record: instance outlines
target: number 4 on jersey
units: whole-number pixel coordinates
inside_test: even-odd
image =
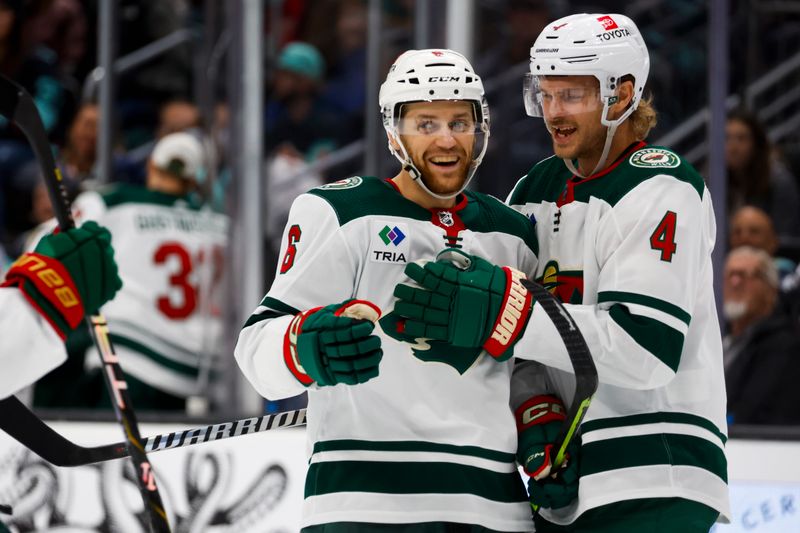
[[[677,245],[675,242],[675,237],[677,214],[671,211],[667,211],[650,237],[650,244],[652,249],[657,250],[661,252],[660,258],[662,261],[671,262],[673,256],[676,252]]]

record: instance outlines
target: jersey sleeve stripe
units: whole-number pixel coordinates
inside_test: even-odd
[[[686,413],[672,412],[656,412],[654,413],[644,413],[620,417],[593,420],[586,422],[581,425],[581,430],[584,435],[593,431],[603,430],[604,429],[663,423],[691,425],[700,427],[714,434],[720,441],[724,445],[727,441],[727,436],[721,432],[717,426],[709,420],[699,416]]]
[[[689,327],[685,322],[676,318],[672,315],[663,312],[652,307],[631,303],[626,303],[624,305],[632,315],[642,316],[656,320],[680,332],[684,335],[687,334]]]
[[[473,446],[463,446],[447,444],[416,441],[398,441],[384,442],[343,439],[334,441],[322,441],[314,444],[313,453],[348,450],[386,451],[399,452],[426,452],[447,453],[459,455],[467,455],[487,459],[494,461],[509,463],[515,461],[515,454],[509,453]]]
[[[300,313],[301,311],[278,300],[269,296],[265,296],[260,305],[278,311],[283,315],[295,315]]]
[[[581,448],[581,477],[608,471],[614,471],[622,469],[660,465],[679,465],[696,467],[709,471],[727,483],[727,463],[723,449],[708,440],[689,435],[666,433],[615,438],[584,444]]]
[[[276,299],[266,296],[256,310],[247,320],[242,329],[244,329],[257,323],[266,320],[276,318],[283,316],[294,316],[301,312],[293,308]]]
[[[640,346],[656,357],[670,368],[673,372],[677,371],[684,342],[684,336],[681,332],[674,329],[657,320],[639,315],[633,315],[625,306],[618,304],[610,308],[610,317],[617,324]]]
[[[598,303],[610,302],[629,303],[650,307],[668,314],[682,321],[688,326],[691,320],[691,315],[679,307],[666,301],[653,297],[634,293],[618,291],[603,291],[598,293]]]

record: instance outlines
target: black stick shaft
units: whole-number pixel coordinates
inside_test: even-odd
[[[106,383],[117,419],[122,426],[130,454],[137,472],[137,482],[147,510],[153,531],[157,533],[169,532],[170,528],[152,468],[145,453],[123,372],[108,336],[108,329],[104,318],[99,314],[94,316],[86,316],[86,320],[102,360]],[[56,165],[42,121],[32,98],[25,89],[4,76],[0,76],[0,112],[8,118],[14,121],[29,141],[39,163],[59,226],[63,231],[75,227],[62,177]]]
[[[128,448],[125,442],[121,442],[93,447],[80,446],[67,439],[46,424],[15,397],[11,396],[0,401],[0,429],[5,431],[12,437],[45,460],[56,466],[75,467],[129,456]],[[298,427],[306,424],[306,409],[296,410],[219,423],[197,428],[152,436],[144,439],[144,448],[147,453],[151,453],[267,431],[282,428]]]

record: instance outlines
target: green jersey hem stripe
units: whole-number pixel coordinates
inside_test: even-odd
[[[697,467],[709,471],[727,483],[727,464],[724,452],[720,447],[702,438],[693,436],[668,433],[614,438],[584,444],[581,448],[580,477],[604,472],[636,467],[662,465],[677,465]]]
[[[680,320],[690,326],[691,315],[679,307],[675,305],[660,299],[635,293],[616,291],[603,291],[598,294],[598,303],[609,302],[616,302],[638,304],[658,310],[668,314]]]
[[[684,341],[684,335],[680,332],[655,319],[638,315],[631,314],[627,308],[620,304],[615,304],[609,311],[611,317],[636,343],[659,359],[673,371],[677,372]]]
[[[342,440],[315,442],[313,453],[332,451],[352,451],[356,450],[365,451],[414,452],[446,453],[476,457],[504,463],[511,463],[515,461],[515,454],[491,450],[475,446],[464,446],[416,441],[403,441],[381,442],[343,439]]]
[[[425,494],[434,497],[438,494],[468,494],[503,503],[515,503],[527,501],[528,497],[518,472],[499,473],[468,465],[434,462],[335,461],[310,464],[306,478],[305,497],[344,492],[392,494]]]
[[[655,413],[646,413],[619,417],[594,420],[586,422],[581,425],[581,430],[584,434],[594,431],[603,429],[625,427],[639,425],[663,423],[684,424],[702,427],[715,435],[724,445],[727,441],[727,437],[709,420],[698,416],[685,413],[663,412],[657,412]]]
[[[198,374],[198,368],[176,362],[129,338],[117,335],[112,333],[109,337],[113,344],[126,347],[147,357],[157,363],[158,365],[174,371],[180,374],[196,378]]]

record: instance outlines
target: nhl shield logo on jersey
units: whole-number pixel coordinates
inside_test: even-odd
[[[319,189],[330,190],[348,189],[356,187],[360,185],[363,181],[362,177],[354,176],[331,183],[320,186]]]
[[[642,168],[677,168],[680,164],[680,160],[677,155],[665,149],[659,148],[644,148],[635,152],[631,155],[629,160],[631,165]]]
[[[450,211],[439,211],[438,214],[440,222],[443,226],[448,227],[452,227],[455,223],[453,215]]]

